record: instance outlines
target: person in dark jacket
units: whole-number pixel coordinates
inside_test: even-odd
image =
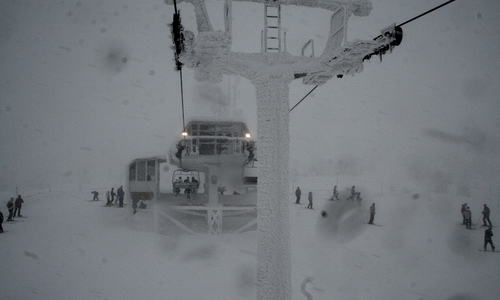
[[[355,186],[353,185],[351,189],[351,196],[346,199],[347,201],[352,200],[354,200],[354,198],[356,194],[355,190]]]
[[[115,191],[114,193],[114,188],[111,188],[111,203],[110,201],[111,205],[113,205],[114,199],[114,198],[116,195]]]
[[[93,197],[93,201],[99,201],[98,195],[100,194],[96,191],[95,191],[90,192],[94,195]]]
[[[4,220],[4,216],[2,212],[0,210],[0,233],[4,232],[3,227],[2,225]]]
[[[490,217],[490,211],[489,207],[485,204],[484,203],[484,207],[482,212],[483,216],[483,226],[488,227],[492,227],[492,224],[489,217]],[[488,221],[488,226],[487,224]]]
[[[332,200],[334,200],[334,198],[338,201],[339,201],[338,194],[339,196],[339,192],[337,190],[337,186],[334,186]]]
[[[370,219],[368,223],[368,224],[372,224],[373,226],[374,222],[373,224],[375,212],[375,203],[371,203],[373,204],[370,207]]]
[[[465,203],[461,205],[461,213],[463,217],[463,221],[462,225],[465,225],[466,223],[466,222],[465,218],[464,213],[468,205],[466,204],[468,203]]]
[[[17,212],[17,215],[18,217],[22,217],[21,213],[21,209],[22,205],[24,202],[20,195],[19,194],[15,201],[15,206],[14,213],[13,215],[15,216]]]
[[[468,205],[463,213],[463,216],[465,220],[465,224],[467,229],[471,229],[472,219],[472,217],[471,212],[469,207]]]
[[[13,197],[8,201],[7,206],[9,213],[9,215],[7,221],[13,221],[13,219],[14,213],[13,215],[14,209],[14,199]]]
[[[487,251],[487,244],[490,244],[492,251],[495,251],[495,247],[492,241],[493,232],[492,231],[491,227],[487,227],[489,228],[485,230],[484,241],[484,251]]]
[[[313,198],[312,191],[310,191],[308,195],[308,199],[309,203],[307,207],[307,208],[312,209],[313,209]]]
[[[300,187],[297,187],[296,192],[295,190],[296,200],[295,204],[300,204],[301,192]]]
[[[124,193],[123,188],[121,185],[117,190],[117,195],[118,199],[117,199],[119,203],[119,207],[123,207]]]

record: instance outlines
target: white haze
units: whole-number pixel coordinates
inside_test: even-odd
[[[355,183],[369,200],[381,204],[376,219],[385,225],[376,233],[358,232],[341,246],[354,250],[341,256],[347,262],[340,264],[326,260],[342,274],[328,269],[321,257],[330,248],[317,246],[305,260],[296,257],[309,242],[324,243],[306,235],[322,232],[321,227],[313,227],[320,215],[291,211],[292,222],[303,222],[308,230],[292,228],[294,299],[302,299],[297,286],[304,277],[320,274],[316,279],[318,299],[332,299],[325,276],[346,277],[371,283],[358,286],[344,280],[335,290],[354,299],[370,299],[370,291],[383,296],[383,284],[396,293],[388,299],[448,299],[494,299],[500,290],[489,279],[498,277],[496,259],[475,254],[481,243],[481,231],[470,234],[448,228],[460,222],[456,215],[462,202],[471,203],[475,220],[483,203],[488,203],[497,216],[500,191],[497,185],[500,168],[498,157],[500,118],[500,76],[498,20],[500,4],[495,1],[458,1],[402,27],[404,35],[402,44],[380,62],[376,57],[365,63],[364,71],[356,76],[334,79],[319,87],[290,114],[291,186],[325,196],[318,199],[318,208],[335,183],[344,191]],[[0,190],[6,191],[3,203],[18,189],[21,193],[67,191],[63,196],[43,196],[37,201],[59,206],[71,193],[82,192],[74,199],[83,200],[92,189],[102,191],[125,183],[127,165],[134,158],[165,154],[182,129],[179,75],[174,69],[169,29],[173,8],[158,1],[43,1],[0,1],[0,143],[1,165]],[[399,24],[441,3],[435,0],[417,1],[374,0],[370,16],[349,18],[347,40],[375,38],[380,30],[393,23]],[[314,39],[316,55],[320,54],[328,33],[330,11],[283,6],[282,24],[287,34],[287,50],[295,56],[309,39]],[[234,2],[233,6],[234,24],[233,51],[256,52],[260,50],[260,31],[263,26],[263,6],[258,4]],[[186,118],[214,117],[216,95],[227,93],[224,84],[195,82],[192,70],[183,69]],[[240,79],[237,106],[251,131],[256,134],[255,91],[251,83]],[[10,251],[8,257],[23,260],[32,258],[27,252],[42,258],[45,252],[26,242],[18,247],[11,238],[8,248],[2,241],[2,251]],[[222,1],[211,0],[206,3],[215,29],[223,29]],[[295,80],[290,86],[290,106],[294,106],[312,87]],[[183,2],[180,6],[184,27],[195,31],[193,7]],[[86,205],[71,204],[64,213],[64,222],[71,223],[71,214],[81,214]],[[191,268],[207,274],[215,261],[209,259]],[[40,291],[48,284],[32,275],[26,279]],[[8,229],[12,235],[24,235],[30,228],[15,225]],[[121,231],[104,236],[120,243],[119,235],[138,234]],[[22,263],[14,278],[21,280],[29,268]],[[425,283],[405,275],[415,268],[419,278],[430,277]],[[64,294],[78,293],[77,282],[71,283]],[[47,238],[39,247],[66,241]],[[423,202],[399,203],[401,199],[412,199],[412,194]],[[68,241],[67,252],[76,251],[80,246]],[[373,263],[375,255],[381,256],[379,249],[385,255],[382,263]],[[165,291],[169,286],[164,279],[155,279]],[[159,261],[164,255],[160,249],[151,255]],[[127,255],[143,249],[131,248],[119,253]],[[45,293],[39,292],[26,299],[42,299]],[[174,295],[180,299],[193,299],[179,291]],[[235,235],[236,249],[246,249]],[[377,282],[369,281],[382,270],[383,274]],[[86,261],[75,261],[75,272]],[[69,229],[70,236],[81,233],[76,229]],[[255,299],[251,290],[243,299]],[[140,240],[146,244],[162,237]],[[149,283],[154,277],[144,268]],[[188,238],[187,249],[197,243]],[[55,269],[53,278],[64,276]],[[105,217],[96,211],[83,212]],[[30,217],[38,215],[27,207]],[[98,267],[86,273],[100,273]],[[15,291],[10,290],[9,296],[15,299]],[[44,267],[51,264],[40,258]],[[1,286],[12,281],[0,280]],[[406,221],[412,226],[397,225]],[[172,269],[182,266],[174,262]]]

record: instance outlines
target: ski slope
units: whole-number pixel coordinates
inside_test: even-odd
[[[25,203],[22,214],[28,217],[14,224],[4,223],[6,233],[0,234],[0,244],[2,279],[0,283],[3,299],[249,299],[255,299],[257,231],[249,231],[239,234],[224,234],[216,236],[206,234],[188,235],[181,232],[167,236],[153,233],[143,226],[147,212],[142,210],[133,215],[129,204],[124,208],[102,207],[106,201],[91,202],[91,192],[70,191],[69,187],[65,191],[23,190]],[[309,177],[293,182],[293,186],[300,186],[304,194],[313,191],[314,210],[304,209],[308,201],[302,197],[301,205],[296,205],[294,195],[290,192],[292,271],[292,299],[306,299],[299,289],[303,281],[312,278],[305,286],[305,291],[317,299],[493,299],[500,293],[498,283],[500,256],[487,252],[481,252],[484,230],[467,230],[461,225],[460,200],[431,194],[416,198],[414,193],[381,191],[359,184],[363,199],[361,205],[345,201],[350,185],[339,184],[340,201],[328,201],[331,191],[324,189],[325,183],[333,179]],[[368,207],[374,201],[377,207],[375,223],[383,226],[372,226],[365,224],[368,220]],[[476,224],[482,202],[469,202]],[[494,226],[500,222],[499,215],[490,204]],[[9,199],[13,192],[1,192],[2,199]],[[322,217],[322,211],[326,211],[329,217]],[[6,213],[4,200],[1,212]],[[499,244],[496,234],[492,240]],[[336,211],[344,212],[335,218]]]

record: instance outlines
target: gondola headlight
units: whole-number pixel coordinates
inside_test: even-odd
[[[188,135],[187,132],[182,132],[182,136],[185,137]]]
[[[250,133],[246,133],[245,136],[245,138],[251,138],[251,134]]]

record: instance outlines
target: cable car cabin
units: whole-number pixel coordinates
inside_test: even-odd
[[[174,191],[177,189],[183,189],[198,190],[200,186],[200,176],[198,171],[186,170],[175,170],[172,176],[172,184]]]
[[[136,159],[129,164],[129,173],[128,188],[131,197],[133,201],[146,200],[152,200],[158,192],[159,186],[159,168],[160,164],[166,162],[166,159],[162,157],[153,157],[151,158],[142,158]]]
[[[249,159],[251,160],[246,160],[244,164],[243,163],[242,176],[242,180],[243,184],[248,185],[257,185],[258,177],[258,171],[257,160],[255,159]]]
[[[190,121],[186,127],[185,138],[178,143],[178,147],[177,158],[191,156],[237,156],[243,158],[245,157],[244,146],[245,142],[250,140],[251,136],[247,127],[243,122],[219,121]]]

